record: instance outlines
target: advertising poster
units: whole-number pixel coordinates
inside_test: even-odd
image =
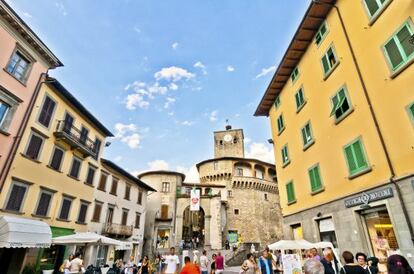
[[[198,189],[193,189],[191,190],[190,201],[190,211],[199,211],[200,209],[200,190]]]
[[[282,254],[282,256],[283,270],[284,274],[300,274],[302,273],[301,260],[299,254]]]

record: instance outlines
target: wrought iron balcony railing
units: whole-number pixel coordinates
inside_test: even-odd
[[[96,154],[95,144],[87,135],[77,128],[71,124],[64,121],[65,120],[59,120],[54,134],[56,138],[65,142],[70,145],[72,149],[76,149],[80,151],[85,157],[90,156],[95,156]]]
[[[133,226],[131,225],[125,225],[113,223],[106,223],[103,228],[103,229],[102,233],[107,234],[114,235],[131,236],[132,236],[133,232]]]

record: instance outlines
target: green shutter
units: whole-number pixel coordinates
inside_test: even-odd
[[[353,144],[353,148],[355,156],[355,158],[358,170],[363,169],[367,167],[367,163],[365,159],[364,153],[362,147],[362,145],[360,141],[358,141]]]
[[[293,182],[289,182],[286,186],[287,193],[288,203],[290,203],[294,201],[295,201],[295,195],[294,191]]]
[[[371,17],[378,11],[379,7],[379,6],[376,0],[365,0],[365,2]]]
[[[393,37],[385,46],[385,49],[389,59],[393,68],[394,69],[400,65],[403,61],[403,57],[401,54],[395,41]]]
[[[397,37],[401,45],[403,50],[407,57],[411,55],[414,51],[414,44],[410,43],[409,40],[411,36],[411,34],[409,30],[407,25],[406,25],[397,33]]]
[[[345,148],[345,154],[347,159],[349,170],[350,175],[352,175],[364,170],[368,169],[368,164],[364,152],[361,141],[357,140],[351,144],[346,147]]]
[[[348,166],[350,174],[353,174],[355,171],[357,166],[354,158],[352,150],[352,146],[349,146],[345,148],[345,152],[348,164]]]
[[[320,190],[322,186],[319,170],[319,166],[315,166],[315,167],[309,170],[309,175],[311,186],[311,191],[314,192]]]
[[[303,127],[301,131],[302,131],[303,144],[306,145],[307,143],[307,139],[305,126],[304,129]]]
[[[300,106],[299,94],[297,92],[295,95],[296,105],[298,109]]]
[[[409,109],[412,119],[414,119],[414,102],[409,108]]]
[[[327,72],[329,72],[330,67],[329,66],[328,62],[327,57],[325,54],[322,58],[322,62],[324,70],[325,75]]]

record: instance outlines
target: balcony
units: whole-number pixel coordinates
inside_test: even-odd
[[[106,223],[103,228],[102,232],[103,234],[118,235],[130,237],[133,233],[133,226],[131,225],[126,225],[111,223]]]
[[[94,142],[86,136],[81,135],[81,130],[68,123],[66,124],[64,120],[60,120],[54,133],[55,139],[61,140],[65,142],[73,149],[79,150],[85,157],[91,156],[95,156],[96,152],[94,148]]]
[[[161,222],[172,221],[173,217],[173,214],[169,212],[168,214],[160,214],[158,211],[155,216],[155,221]]]

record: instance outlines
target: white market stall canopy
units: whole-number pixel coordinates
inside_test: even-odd
[[[77,233],[70,235],[58,237],[52,239],[52,243],[55,244],[67,245],[72,244],[84,244],[105,245],[122,246],[124,242],[103,236],[96,233],[90,232],[83,232],[81,233]]]
[[[122,244],[121,245],[117,245],[115,248],[115,250],[132,250],[133,246],[133,243],[131,242],[121,241]]]
[[[0,216],[0,248],[47,248],[51,246],[52,240],[52,235],[50,227],[47,223],[41,221],[9,216]]]
[[[329,247],[333,249],[334,248],[331,242],[322,242],[312,243],[305,240],[282,240],[280,241],[279,241],[269,245],[269,249],[274,250],[293,250],[297,249],[301,250],[302,249],[321,248],[325,248]]]

